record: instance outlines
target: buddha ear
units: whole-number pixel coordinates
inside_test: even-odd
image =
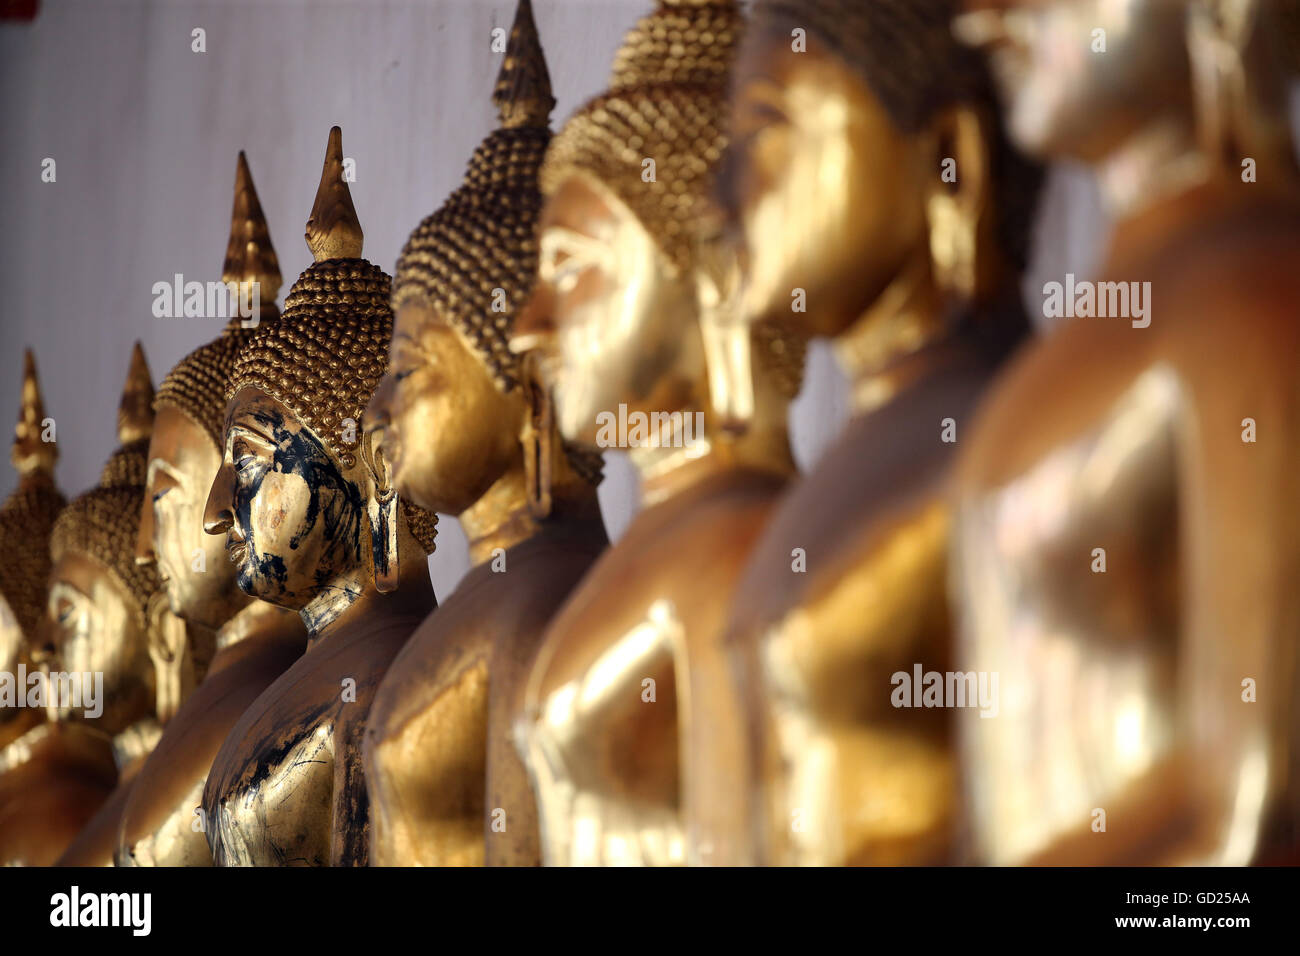
[[[367,498],[367,515],[370,528],[375,586],[380,593],[389,593],[397,589],[400,571],[398,549],[398,497],[393,484],[392,469],[383,453],[382,440],[383,426],[363,430],[360,451],[372,487]]]
[[[982,119],[976,110],[967,106],[954,106],[941,112],[934,123],[935,170],[926,199],[926,211],[935,281],[950,297],[966,302],[976,296],[979,271],[977,262],[980,227],[987,206],[990,175],[987,142]]]
[[[188,634],[185,622],[170,612],[164,591],[156,591],[151,596],[146,609],[148,652],[154,668],[155,686],[155,713],[159,723],[166,725],[195,684],[195,663],[188,644]]]
[[[535,518],[543,519],[549,516],[553,506],[551,490],[555,475],[555,452],[559,440],[554,423],[554,415],[550,392],[537,368],[536,352],[527,352],[521,363],[521,386],[524,393],[526,412],[520,435],[525,471],[527,501],[530,512]]]

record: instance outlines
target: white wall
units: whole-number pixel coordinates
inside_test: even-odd
[[[489,48],[492,27],[511,25],[514,0],[397,0],[393,2],[148,2],[144,0],[44,0],[35,23],[0,25],[0,398],[0,423],[16,410],[22,347],[35,348],[49,414],[57,420],[61,486],[71,495],[88,488],[113,446],[116,405],[133,340],[143,340],[156,381],[185,353],[218,333],[221,320],[157,319],[151,314],[152,286],[181,272],[187,279],[217,279],[226,244],[236,154],[245,148],[288,286],[311,259],[301,236],[319,178],[328,129],[341,125],[345,154],[357,162],[352,195],[366,234],[365,255],[391,273],[405,236],[458,184],[472,150],[495,125],[490,96],[500,59]],[[619,37],[650,4],[642,0],[533,0],[557,100],[556,124],[604,86]],[[1103,227],[1089,180],[1077,174],[1057,178],[1043,207],[1049,219],[1034,275],[1086,271],[1095,258]],[[796,451],[804,464],[813,459],[842,421],[844,402],[824,349],[816,349],[795,417]],[[456,521],[444,519],[431,565],[438,594],[445,595],[466,568],[466,547]],[[620,534],[634,510],[634,481],[623,460],[611,461],[601,495],[611,533]],[[43,183],[39,174],[46,156],[57,162],[57,183]],[[191,52],[191,30],[206,29],[207,53]]]

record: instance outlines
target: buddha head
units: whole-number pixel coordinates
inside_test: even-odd
[[[1202,144],[1235,139],[1256,142],[1277,137],[1276,122],[1266,117],[1284,110],[1284,86],[1277,77],[1295,72],[1300,4],[1289,0],[965,0],[966,13],[955,23],[957,35],[973,46],[988,46],[993,72],[1003,98],[1006,124],[1012,140],[1031,155],[1096,163],[1154,124],[1164,135],[1202,135]]]
[[[28,349],[25,354],[21,404],[11,457],[19,476],[19,486],[0,506],[0,673],[16,673],[19,663],[28,663],[36,638],[36,629],[45,611],[47,584],[51,566],[49,551],[51,532],[56,518],[66,503],[54,482],[54,469],[57,453],[52,432],[48,430],[33,354]],[[15,717],[18,712],[11,708],[0,708],[0,721]]]
[[[731,142],[719,190],[729,229],[743,250],[746,272],[742,301],[744,315],[798,325],[810,335],[830,337],[841,335],[903,280],[934,289],[942,312],[948,298],[971,299],[1001,293],[1008,263],[1016,273],[1023,264],[1040,174],[1005,145],[993,114],[994,105],[983,61],[953,38],[950,25],[956,0],[757,0],[738,57],[731,101]]]
[[[361,257],[363,236],[343,174],[341,131],[331,129],[323,173],[305,237],[316,261],[292,285],[280,321],[259,323],[237,354],[225,388],[222,460],[207,500],[203,526],[209,534],[222,536],[240,588],[246,594],[301,612],[312,632],[339,614],[385,571],[384,558],[432,551],[435,518],[419,509],[397,503],[386,464],[371,454],[359,422],[385,369],[392,330],[389,275]]]
[[[538,287],[526,318],[519,323],[514,347],[537,349],[546,378],[554,384],[558,425],[565,438],[590,444],[596,439],[601,413],[654,414],[708,406],[705,344],[701,324],[701,290],[714,281],[715,258],[707,253],[719,220],[711,193],[725,143],[725,97],[742,18],[732,0],[661,0],[654,11],[634,25],[616,56],[609,88],[573,115],[550,144],[540,175],[545,203],[540,217]]]
[[[154,710],[157,684],[150,654],[159,621],[151,606],[159,585],[155,569],[138,565],[134,559],[145,481],[153,389],[143,351],[137,342],[118,415],[119,446],[103,468],[98,486],[74,499],[58,517],[51,538],[52,567],[48,595],[48,641],[41,655],[54,671],[103,674],[102,695],[103,712],[95,725],[113,735]],[[79,719],[85,712],[61,707],[60,718]]]
[[[237,354],[250,340],[254,332],[236,316],[217,338],[187,355],[164,378],[154,399],[155,419],[149,448],[147,483],[136,553],[139,563],[155,566],[172,612],[189,623],[215,631],[250,601],[235,583],[235,568],[226,557],[222,540],[203,532],[203,516],[208,494],[221,463],[226,403],[224,391]],[[238,158],[231,232],[221,280],[227,283],[257,282],[261,302],[274,303],[281,281],[278,263],[243,151]],[[258,324],[271,324],[279,317],[273,304],[262,307]]]
[[[520,1],[493,97],[500,117],[499,127],[474,151],[463,184],[413,230],[398,260],[392,298],[395,314],[390,366],[367,412],[367,427],[393,472],[398,493],[427,510],[461,515],[507,473],[550,458],[558,437],[544,415],[547,397],[522,360],[509,350],[509,332],[533,285],[537,261],[536,223],[541,201],[537,175],[551,135],[547,122],[555,101],[528,0]],[[561,472],[574,472],[589,487],[599,479],[599,458],[570,446],[554,459]],[[549,474],[546,488],[534,488],[536,476],[529,478],[529,499],[535,508],[562,474]]]

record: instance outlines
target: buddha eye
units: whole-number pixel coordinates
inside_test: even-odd
[[[551,270],[551,283],[559,293],[566,294],[572,291],[577,285],[583,270],[583,265],[572,257],[567,257],[563,262]]]

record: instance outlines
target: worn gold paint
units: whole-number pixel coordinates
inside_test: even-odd
[[[310,639],[308,649],[239,718],[215,757],[203,795],[209,847],[216,865],[366,865],[371,854],[361,737],[376,688],[394,656],[434,605],[421,545],[412,532],[413,521],[427,535],[433,523],[421,512],[399,509],[395,517],[396,591],[381,594],[376,588],[368,504],[392,484],[385,461],[357,444],[370,438],[348,430],[344,418],[358,422],[386,365],[392,319],[387,300],[388,277],[360,256],[362,234],[341,169],[341,132],[331,130],[320,186],[306,234],[316,261],[296,282],[279,322],[257,330],[238,357],[230,380],[222,462],[209,494],[204,524],[207,533],[223,537],[242,590],[300,615]],[[314,368],[285,360],[285,352],[309,341]],[[301,374],[323,383],[311,402],[295,383]],[[345,283],[349,291],[345,308],[325,309]]]

